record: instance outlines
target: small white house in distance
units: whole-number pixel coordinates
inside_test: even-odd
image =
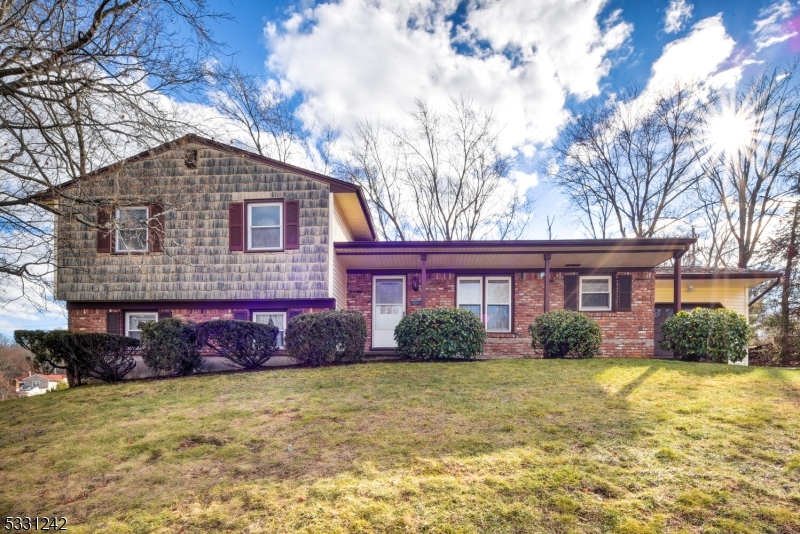
[[[29,372],[27,376],[23,376],[15,378],[16,386],[16,391],[19,397],[27,397],[42,394],[55,389],[60,382],[67,383],[67,378],[65,374],[49,374],[33,373]]]

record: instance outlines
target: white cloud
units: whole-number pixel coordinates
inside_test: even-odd
[[[786,27],[785,22],[793,15],[794,8],[788,0],[784,0],[774,3],[760,10],[759,14],[760,18],[754,21],[754,27],[752,34],[754,42],[758,50],[769,47],[787,40],[797,35],[797,32]]]
[[[682,30],[686,22],[691,18],[693,7],[693,5],[688,3],[684,0],[670,0],[670,2],[666,12],[664,24],[664,29],[666,33],[674,33]]]
[[[568,116],[563,105],[570,94],[582,99],[599,94],[599,83],[611,67],[610,55],[625,44],[633,28],[616,12],[602,22],[597,20],[606,0],[570,0],[552,3],[489,0],[470,4],[461,24],[452,23],[458,1],[343,0],[302,10],[281,23],[269,23],[265,30],[270,52],[267,67],[281,78],[283,86],[302,93],[303,101],[297,112],[308,124],[316,117],[335,120],[345,132],[366,115],[388,121],[404,121],[403,111],[412,108],[414,98],[426,98],[433,107],[443,108],[449,96],[468,95],[479,105],[492,110],[503,131],[501,142],[504,150],[515,149],[525,155],[533,155],[537,144],[550,142]]]
[[[660,57],[654,62],[651,70],[652,74],[647,86],[654,88],[672,84],[677,80],[685,82],[701,82],[708,79],[717,72],[733,52],[736,43],[727,33],[720,14],[702,20],[695,24],[687,36],[673,41],[666,45]],[[724,81],[729,83],[729,75]]]

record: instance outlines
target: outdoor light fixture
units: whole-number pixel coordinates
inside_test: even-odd
[[[411,283],[413,291],[419,291],[420,285],[420,281],[418,276],[414,275],[412,278]]]
[[[689,291],[690,293],[695,291],[695,289],[693,285],[689,285],[687,289],[688,293]]]

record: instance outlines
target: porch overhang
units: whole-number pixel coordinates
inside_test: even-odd
[[[421,270],[421,254],[426,256],[426,271],[481,270],[493,271],[506,270],[545,270],[547,260],[550,270],[651,269],[685,251],[696,240],[692,238],[671,238],[664,239],[549,240],[533,241],[457,241],[441,242],[419,241],[384,242],[336,242],[334,246],[338,260],[349,271],[372,270]]]

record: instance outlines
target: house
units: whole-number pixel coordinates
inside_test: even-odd
[[[139,338],[141,322],[173,317],[199,322],[219,318],[272,322],[283,331],[288,320],[296,314],[329,309],[348,309],[363,312],[368,326],[367,351],[386,351],[394,348],[393,329],[403,315],[425,307],[458,306],[478,313],[488,329],[485,358],[531,356],[528,326],[542,312],[564,308],[583,311],[596,320],[603,330],[602,355],[645,358],[656,356],[657,310],[692,305],[733,305],[745,315],[748,287],[779,275],[770,272],[683,274],[680,259],[696,240],[690,238],[450,242],[378,242],[364,196],[358,186],[191,134],[61,186],[80,202],[60,200],[62,209],[73,213],[57,220],[56,298],[67,302],[69,330],[89,332],[108,331]],[[82,217],[103,227],[95,231],[76,221]],[[675,265],[667,272],[656,267],[671,259]]]
[[[25,397],[43,394],[56,388],[59,383],[67,383],[67,376],[64,374],[46,374],[29,372],[28,374],[15,378],[16,393],[21,397]]]

